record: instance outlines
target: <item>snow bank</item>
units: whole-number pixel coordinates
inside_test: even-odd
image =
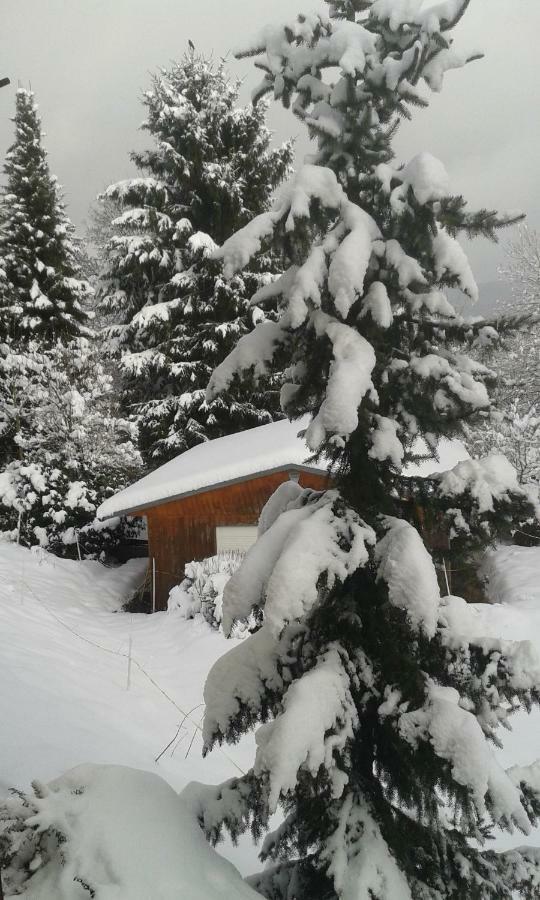
[[[139,615],[122,612],[122,606],[144,579],[145,560],[135,560],[113,569],[94,561],[74,562],[0,541],[0,719],[3,723],[0,739],[0,799],[12,788],[25,789],[35,776],[47,782],[74,767],[87,762],[125,765],[159,774],[178,792],[190,782],[220,783],[250,767],[254,752],[254,737],[246,736],[235,748],[217,749],[202,759],[202,736],[199,726],[202,718],[203,688],[210,667],[232,646],[218,629],[211,629],[200,616],[188,621],[176,612]],[[248,835],[236,849],[226,842],[219,849],[248,873],[258,868],[257,851]],[[130,647],[133,661],[128,686],[128,658]],[[243,646],[243,641],[233,641],[234,646]]]
[[[18,797],[10,803],[15,821],[26,820],[26,842],[18,868],[17,859],[3,872],[7,897],[18,895],[31,900],[87,900],[89,895],[99,900],[254,900],[258,895],[241,878],[236,869],[209,846],[189,809],[167,783],[154,774],[120,766],[81,765],[46,786],[38,788],[38,796],[29,799],[30,807],[23,807]],[[33,874],[20,890],[17,883],[26,868],[29,846],[34,849]]]
[[[509,546],[502,546],[487,552],[482,563],[481,574],[487,581],[487,595],[492,602],[499,604],[507,604],[524,612],[528,610],[540,614],[540,546],[529,547]]]

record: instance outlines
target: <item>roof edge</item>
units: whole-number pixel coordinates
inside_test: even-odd
[[[313,466],[298,464],[289,464],[275,467],[224,481],[220,481],[194,490],[185,491],[145,503],[116,510],[106,515],[97,515],[98,521],[105,521],[114,517],[143,513],[158,506],[181,499],[212,491],[219,487],[226,487],[280,472],[289,472],[308,473],[330,477],[328,470]]]

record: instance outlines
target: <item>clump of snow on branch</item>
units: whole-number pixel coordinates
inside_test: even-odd
[[[373,387],[371,376],[376,360],[375,353],[371,344],[353,328],[334,320],[321,313],[315,321],[320,331],[328,337],[332,345],[333,358],[329,372],[325,397],[316,415],[306,431],[306,442],[311,449],[317,450],[323,442],[326,436],[330,435],[339,440],[347,437],[355,431],[358,425],[358,409],[364,397]]]
[[[383,416],[375,415],[375,426],[371,436],[372,445],[369,451],[369,456],[383,461],[387,459],[398,469],[401,467],[405,451],[403,445],[399,439],[398,434],[398,427],[396,421]]]
[[[335,888],[341,900],[356,900],[360,898],[380,897],[384,900],[412,900],[412,895],[406,880],[387,844],[365,800],[350,793],[346,798],[340,811],[338,826],[328,842],[323,856],[329,862],[328,873],[333,879]]]
[[[295,499],[288,503],[286,508],[260,537],[256,544],[247,552],[244,563],[227,584],[224,594],[224,632],[228,634],[233,620],[247,617],[253,609],[265,609],[265,626],[277,636],[287,622],[298,621],[304,617],[317,600],[319,580],[324,574],[327,588],[331,589],[336,580],[344,581],[348,575],[367,562],[368,556],[367,545],[374,543],[374,533],[353,511],[341,508],[339,495],[334,491],[327,491],[319,495],[306,489]]]
[[[387,583],[390,603],[405,611],[413,627],[424,632],[430,638],[436,633],[440,595],[436,574],[431,558],[417,530],[403,520],[387,517],[385,523],[388,529],[385,535],[376,545],[375,556],[378,563],[378,577]]]
[[[385,191],[390,195],[390,203],[393,209],[399,213],[405,206],[407,202],[407,193],[410,187],[418,203],[422,205],[443,198],[449,194],[449,176],[442,162],[427,152],[423,152],[417,155],[401,169],[397,169],[385,163],[379,164],[374,171]],[[395,187],[390,186],[393,181],[400,183]]]
[[[439,278],[448,273],[455,278],[459,286],[475,303],[478,299],[479,293],[477,285],[465,252],[456,239],[451,236],[444,229],[440,228],[432,243],[435,260],[436,273]]]
[[[353,728],[357,723],[357,714],[350,690],[350,679],[338,649],[331,647],[321,656],[314,667],[291,685],[283,697],[283,712],[272,722],[260,727],[256,734],[257,750],[254,770],[256,774],[267,774],[269,781],[268,807],[274,813],[281,796],[295,789],[299,768],[307,768],[314,776],[322,765],[330,771],[334,786],[334,796],[340,796],[344,786],[343,776],[332,771],[336,764],[335,757],[344,752],[348,741],[353,738]]]
[[[509,461],[503,455],[495,454],[483,459],[462,461],[449,471],[437,476],[439,494],[449,497],[469,494],[476,501],[480,512],[493,511],[495,501],[509,500],[511,494],[522,494],[523,491],[518,482],[516,471]]]
[[[429,740],[436,754],[450,763],[454,780],[469,788],[480,816],[486,812],[486,803],[495,822],[503,821],[515,824],[527,835],[531,829],[530,822],[522,805],[520,792],[496,760],[493,753],[487,744],[481,727],[475,715],[460,706],[460,696],[457,690],[451,687],[445,687],[429,682],[427,703],[421,709],[403,713],[399,719],[399,731],[414,747],[422,740]]]
[[[283,676],[278,672],[279,643],[268,629],[263,627],[240,644],[236,645],[216,662],[209,673],[204,689],[205,711],[203,734],[205,745],[209,746],[215,737],[226,737],[229,733],[231,720],[242,710],[255,721],[264,701],[266,691],[275,691],[283,688]]]

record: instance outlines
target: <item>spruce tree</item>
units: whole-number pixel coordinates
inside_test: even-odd
[[[256,389],[250,379],[207,405],[204,393],[212,369],[228,354],[240,336],[248,332],[262,312],[248,308],[249,297],[276,272],[276,260],[265,256],[229,281],[222,279],[219,265],[210,258],[217,245],[267,207],[272,193],[287,173],[292,154],[291,144],[270,148],[271,135],[264,123],[264,107],[237,108],[239,85],[229,79],[222,63],[217,66],[192,51],[168,70],[163,70],[153,78],[152,88],[143,96],[148,116],[143,128],[152,136],[153,148],[131,155],[141,176],[109,187],[103,199],[122,205],[122,214],[113,223],[115,231],[106,248],[107,263],[102,281],[102,309],[113,321],[110,332],[112,346],[121,353],[124,407],[139,425],[141,451],[152,467],[201,441],[270,421],[279,411],[279,393],[271,378]]]
[[[287,415],[312,414],[305,436],[312,451],[334,459],[334,488],[320,494],[290,484],[280,487],[261,516],[260,538],[224,590],[224,632],[255,613],[261,628],[216,663],[205,687],[204,747],[236,739],[258,724],[255,766],[244,776],[198,792],[199,820],[210,839],[218,840],[224,826],[235,838],[249,827],[260,837],[279,806],[284,819],[263,843],[262,858],[275,862],[251,882],[264,896],[277,900],[481,900],[535,896],[540,875],[540,851],[525,848],[498,854],[488,846],[495,827],[528,833],[540,814],[540,764],[504,771],[493,752],[514,711],[540,701],[540,663],[528,642],[514,643],[486,635],[465,599],[441,595],[433,560],[422,539],[429,518],[450,536],[453,548],[480,547],[498,534],[511,534],[513,517],[539,514],[538,495],[521,487],[509,462],[498,456],[459,463],[451,472],[407,484],[401,473],[421,435],[435,460],[439,438],[462,433],[463,423],[488,406],[489,370],[466,355],[466,344],[482,338],[482,323],[460,317],[449,303],[444,290],[457,287],[474,300],[477,288],[458,235],[494,237],[511,220],[488,210],[470,212],[461,196],[451,194],[443,164],[424,152],[403,166],[394,162],[392,144],[400,118],[428,104],[421,83],[440,91],[445,73],[473,60],[454,48],[450,32],[466,11],[468,0],[447,0],[423,11],[421,0],[333,0],[329,18],[317,15],[265,30],[247,53],[265,55],[258,65],[266,72],[255,98],[270,90],[293,108],[318,140],[317,153],[298,172],[268,213],[256,217],[221,247],[226,277],[231,278],[258,253],[274,246],[286,256],[288,268],[277,282],[257,292],[252,303],[280,297],[280,319],[258,325],[217,369],[208,388],[211,400],[244,365],[263,370],[278,348],[289,360],[291,377],[281,396]]]
[[[82,278],[73,241],[73,226],[66,215],[60,189],[56,179],[50,172],[46,152],[43,147],[41,124],[33,92],[20,88],[16,93],[15,139],[6,156],[4,171],[6,182],[0,204],[0,266],[6,275],[0,284],[0,339],[9,339],[21,342],[36,339],[43,343],[53,344],[57,340],[67,340],[86,332],[87,315],[85,306],[91,293],[90,285]]]

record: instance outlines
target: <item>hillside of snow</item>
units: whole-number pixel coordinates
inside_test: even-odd
[[[0,542],[0,718],[2,722],[0,762],[0,797],[12,786],[27,790],[32,779],[48,782],[75,767],[88,764],[122,765],[159,775],[177,792],[192,780],[216,784],[251,766],[254,753],[253,739],[244,739],[238,746],[215,750],[203,761],[201,754],[202,695],[205,678],[214,661],[232,645],[200,617],[188,621],[176,611],[149,616],[121,613],[121,606],[142,581],[145,561],[135,560],[115,570],[93,562],[72,562]],[[510,547],[488,553],[484,565],[493,604],[468,606],[471,625],[484,633],[517,640],[532,640],[540,654],[540,548]],[[503,765],[526,764],[540,757],[540,714],[517,714],[513,732],[502,735],[506,745],[501,754]],[[256,851],[247,837],[237,850],[225,844],[220,849],[246,874],[257,869]],[[524,837],[518,833],[501,839],[501,847],[523,844]],[[108,777],[105,769],[92,776],[98,794]],[[176,802],[172,791],[165,802],[170,812]],[[525,840],[540,845],[540,831]],[[133,774],[121,777],[128,785]],[[151,782],[143,782],[143,795]]]

